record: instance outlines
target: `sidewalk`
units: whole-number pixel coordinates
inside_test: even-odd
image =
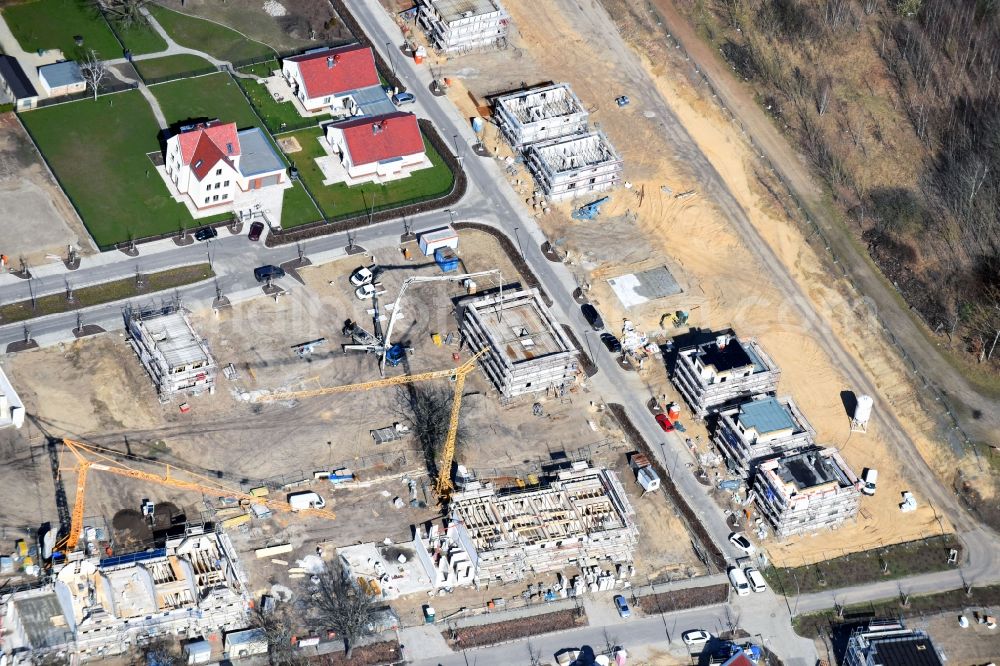
[[[48,97],[40,83],[37,72],[37,67],[58,62],[65,59],[61,51],[55,49],[47,50],[41,57],[38,53],[24,51],[0,14],[0,48],[4,53],[17,59],[41,99]]]

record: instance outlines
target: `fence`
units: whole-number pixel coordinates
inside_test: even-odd
[[[41,108],[74,102],[89,99],[93,99],[94,95],[92,91],[87,90],[82,92],[55,97],[36,100],[36,108]],[[98,96],[102,96],[110,94],[133,90],[138,88],[138,83],[132,83],[116,82],[112,83],[102,83],[98,89]]]
[[[690,63],[693,80],[705,85],[713,100],[724,113],[739,129],[754,150],[755,154],[771,175],[779,181],[785,190],[784,194],[791,202],[792,206],[782,205],[789,217],[799,223],[807,233],[806,240],[817,248],[820,254],[825,251],[830,260],[858,297],[863,297],[863,292],[838,255],[830,238],[821,225],[810,213],[808,205],[796,195],[795,191],[766,155],[765,151],[730,109],[704,72],[700,70],[681,42],[665,29],[664,34],[677,53]],[[943,437],[960,457],[971,448],[981,469],[983,463],[978,451],[961,425],[945,394],[923,373],[913,358],[894,335],[889,324],[873,305],[870,310],[885,336],[907,364],[911,373],[924,390],[928,391],[935,402],[942,407],[949,423],[938,422]],[[660,16],[660,24],[666,24]],[[954,437],[956,431],[961,437]]]
[[[375,453],[328,465],[326,471],[332,471],[336,469],[347,468],[356,474],[361,470],[371,469],[377,467],[391,467],[395,465],[404,465],[411,461],[423,465],[423,455],[420,450],[411,448]],[[313,470],[295,470],[268,478],[260,479],[239,478],[239,484],[244,492],[256,487],[265,487],[272,490],[277,490],[313,479]],[[235,481],[238,477],[227,472],[220,470],[215,473],[220,478],[227,478]]]
[[[141,66],[135,66],[136,73],[143,81],[148,86],[164,83],[181,79],[192,78],[213,74],[222,71],[226,71],[225,67],[210,66],[181,72],[176,72],[156,77],[149,77],[142,75]],[[138,61],[141,65],[142,61]]]
[[[479,467],[470,470],[475,478],[483,480],[494,478],[516,478],[523,477],[529,474],[540,474],[548,468],[580,461],[591,461],[601,454],[605,454],[626,449],[625,445],[607,438],[569,451],[553,452],[549,458],[540,457],[522,464],[515,467]]]

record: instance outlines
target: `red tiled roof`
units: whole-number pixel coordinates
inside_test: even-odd
[[[741,652],[724,662],[723,666],[755,666],[753,662],[747,657],[745,653]]]
[[[334,127],[343,131],[348,152],[354,165],[368,164],[402,156],[424,152],[424,145],[415,114],[410,113],[396,112],[379,116],[359,118],[335,124]]]
[[[196,178],[200,180],[221,160],[232,166],[229,158],[239,156],[241,150],[235,123],[222,123],[218,120],[196,126],[178,136],[181,152],[182,164],[191,165]]]
[[[364,87],[379,85],[380,81],[371,48],[359,45],[351,45],[298,56],[287,59],[298,64],[307,97],[316,98],[337,94]],[[328,58],[333,58],[333,67],[329,65]]]

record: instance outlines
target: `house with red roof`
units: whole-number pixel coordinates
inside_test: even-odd
[[[163,165],[160,170],[174,199],[187,205],[193,217],[206,217],[231,210],[239,214],[250,214],[266,200],[277,198],[279,209],[283,190],[292,186],[286,172],[286,166],[262,131],[255,127],[238,131],[236,124],[213,120],[184,127],[167,139]]]
[[[326,127],[325,142],[330,156],[324,164],[320,157],[319,165],[325,176],[324,184],[345,182],[349,185],[371,182],[380,183],[407,177],[414,171],[432,166],[426,154],[423,138],[415,115],[411,113],[395,112],[376,116],[355,118],[330,124]]]
[[[316,49],[297,56],[282,59],[282,73],[292,91],[308,112],[327,111],[336,116],[360,115],[365,101],[372,97],[386,99],[376,67],[373,53],[370,47],[355,44],[341,47]]]

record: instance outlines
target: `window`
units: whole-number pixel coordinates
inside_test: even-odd
[[[221,187],[221,183],[220,182],[216,182],[214,188],[214,189],[218,189]]]
[[[224,200],[228,199],[228,194],[222,194],[221,199]]]
[[[218,169],[216,169],[215,175],[220,176],[222,173],[222,169],[220,168]]]
[[[219,195],[213,195],[212,200],[214,201],[218,201],[219,197]]]
[[[230,182],[231,181],[227,180],[225,181],[224,181],[223,185],[228,188],[230,186]]]
[[[206,197],[204,203],[207,204],[209,203],[210,199],[209,197]]]

